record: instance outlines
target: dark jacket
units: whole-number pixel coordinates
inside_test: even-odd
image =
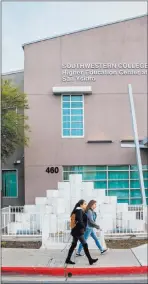
[[[73,213],[75,214],[76,220],[76,225],[71,231],[71,235],[74,236],[78,236],[78,237],[84,234],[85,231],[87,226],[87,216],[84,211],[83,211],[81,207],[77,207]]]
[[[100,229],[100,226],[95,223],[97,216],[96,212],[95,212],[91,209],[90,208],[87,212],[88,223],[87,226],[89,228],[93,228]]]

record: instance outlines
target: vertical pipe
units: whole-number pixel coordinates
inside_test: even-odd
[[[128,91],[129,95],[130,105],[132,120],[133,130],[134,134],[134,138],[136,150],[137,161],[139,174],[140,181],[140,185],[142,197],[143,205],[147,206],[146,205],[146,200],[144,184],[143,173],[142,169],[142,165],[140,151],[139,143],[138,132],[137,128],[136,117],[134,103],[133,97],[132,88],[131,84],[128,84]]]

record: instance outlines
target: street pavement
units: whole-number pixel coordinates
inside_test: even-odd
[[[34,249],[21,249],[17,248],[12,249],[8,248],[2,248],[2,266],[21,267],[63,267],[67,254],[68,250],[67,249],[63,251],[56,249],[58,250]],[[91,254],[93,258],[99,258],[98,262],[93,265],[93,267],[123,267],[147,265],[147,263],[141,262],[139,261],[134,252],[130,249],[111,249],[103,255],[100,254],[98,250],[91,250]],[[75,261],[76,265],[68,267],[90,267],[90,266],[86,257],[76,257],[75,252],[72,259]],[[147,254],[147,250],[145,250],[145,254]],[[145,256],[147,262],[147,257]]]
[[[33,284],[37,284],[41,283],[48,284],[54,283],[59,284],[65,283],[67,282],[73,284],[73,283],[88,284],[98,283],[99,284],[115,284],[120,283],[122,284],[127,283],[131,284],[135,283],[136,284],[143,283],[147,283],[147,275],[139,275],[135,276],[129,275],[131,276],[123,275],[119,276],[121,277],[113,276],[108,277],[102,276],[84,277],[75,277],[66,279],[63,277],[46,277],[42,275],[38,276],[26,276],[4,275],[6,276],[2,276],[2,284],[28,284],[26,283]]]

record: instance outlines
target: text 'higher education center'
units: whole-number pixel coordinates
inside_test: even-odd
[[[148,170],[147,161],[148,155],[147,142],[147,37],[147,15],[71,33],[35,42],[24,44],[24,92],[28,94],[29,106],[27,113],[31,130],[29,147],[25,149],[24,159],[25,167],[25,204],[35,204],[35,197],[45,197],[47,189],[57,189],[59,181],[69,181],[69,175],[74,173],[81,174],[84,181],[93,181],[95,190],[106,189],[106,195],[118,197],[118,202],[122,203],[127,202],[132,205],[142,204],[142,200],[134,140],[134,136],[128,91],[128,84],[132,85],[141,155],[146,196],[148,202]]]

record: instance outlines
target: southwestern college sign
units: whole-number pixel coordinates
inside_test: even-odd
[[[112,75],[113,76],[118,75],[116,76],[136,75],[138,76],[143,75],[147,75],[147,73],[148,63],[128,63],[124,62],[126,63],[70,63],[62,64],[62,81],[64,82],[85,81],[96,81],[97,76],[104,76],[104,75],[108,76]]]

